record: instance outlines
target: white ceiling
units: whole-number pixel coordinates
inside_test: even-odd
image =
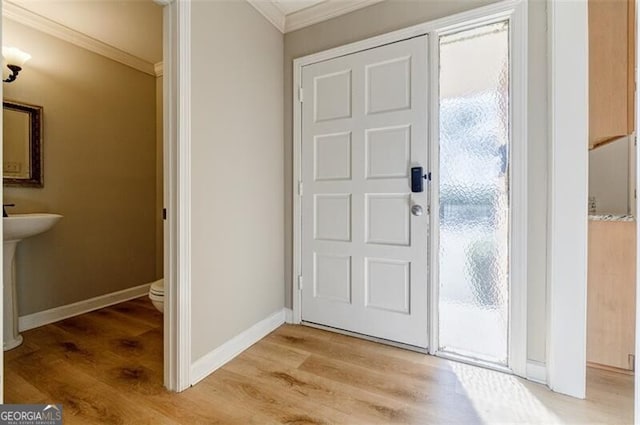
[[[324,2],[326,0],[272,0],[273,3],[282,11],[285,16],[294,13],[311,6]]]

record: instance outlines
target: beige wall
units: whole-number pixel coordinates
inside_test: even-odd
[[[285,111],[284,117],[285,137],[285,232],[285,303],[288,308],[292,306],[292,108],[292,60],[296,58],[370,37],[449,15],[490,3],[495,0],[472,0],[458,1],[426,0],[420,1],[389,0],[285,35],[284,72],[284,89]],[[545,338],[546,260],[546,169],[547,165],[546,110],[546,14],[544,1],[530,2],[529,12],[530,40],[529,61],[530,111],[529,147],[528,151],[530,172],[529,179],[529,266],[528,299],[529,303],[528,356],[530,360],[545,361]]]
[[[161,76],[156,79],[156,89],[155,93],[156,99],[156,158],[155,166],[156,178],[156,192],[155,215],[156,231],[155,229],[156,242],[155,246],[156,260],[155,274],[157,280],[164,276],[163,264],[164,266],[164,241],[163,237],[164,223],[162,216],[163,202],[164,197],[163,168],[163,77]]]
[[[284,263],[283,134],[283,36],[248,3],[232,1],[208,2],[192,2],[191,48],[192,62],[192,165],[191,169],[192,181],[192,359],[196,360],[266,317],[283,308]]]
[[[3,44],[17,46],[33,55],[16,82],[3,85],[6,98],[43,106],[44,189],[5,188],[4,201],[18,204],[11,212],[52,212],[64,215],[64,219],[49,232],[24,241],[18,246],[17,263],[19,310],[21,316],[150,282],[155,278],[155,236],[154,213],[156,192],[155,169],[155,82],[153,77],[9,20],[3,19]]]

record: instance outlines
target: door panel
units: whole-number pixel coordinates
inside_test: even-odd
[[[425,348],[427,344],[428,307],[427,286],[427,192],[411,193],[410,167],[427,165],[427,37],[423,36],[303,67],[302,80],[305,97],[302,107],[302,176],[304,188],[302,199],[302,320]],[[410,215],[413,204],[421,205],[426,213],[420,216]]]

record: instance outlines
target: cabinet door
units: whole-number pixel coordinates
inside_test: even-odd
[[[634,17],[635,9],[633,0],[589,0],[589,59],[590,125],[589,144],[590,148],[633,132],[634,126],[634,69],[635,61],[634,46],[635,34]]]
[[[636,251],[635,222],[623,222],[589,221],[588,249],[587,360],[590,364],[600,365],[629,370],[633,369],[632,356],[635,352],[635,265]]]

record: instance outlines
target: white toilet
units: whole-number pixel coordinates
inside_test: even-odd
[[[149,297],[153,304],[157,310],[163,313],[164,311],[164,279],[159,279],[151,284],[149,292]]]

